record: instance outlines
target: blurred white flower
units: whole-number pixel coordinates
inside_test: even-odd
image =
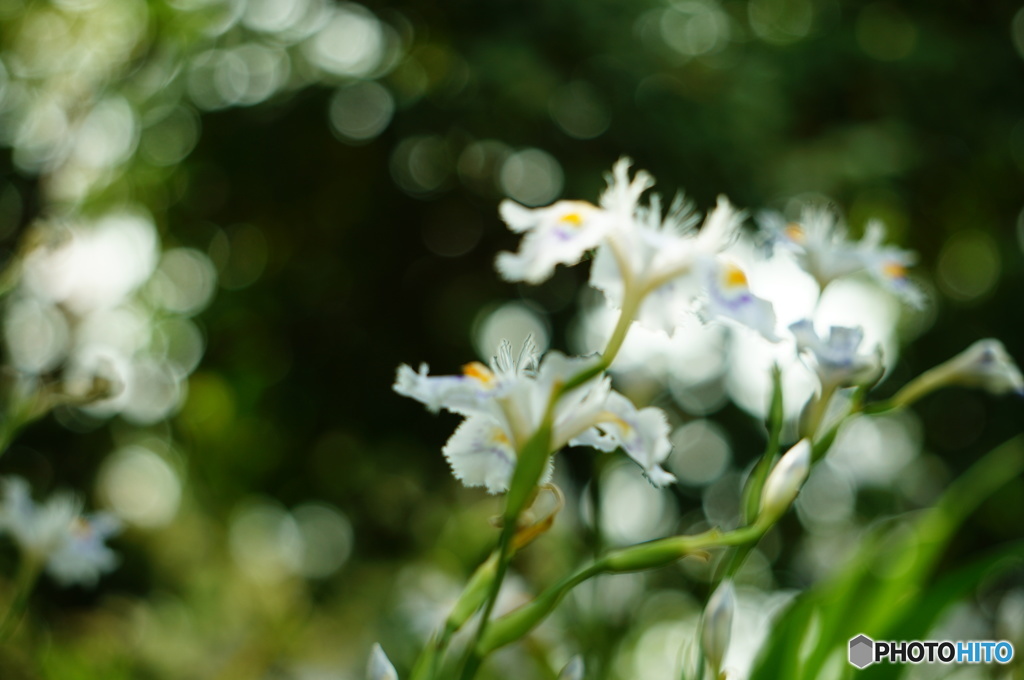
[[[118,560],[116,554],[105,545],[106,540],[120,530],[120,523],[113,517],[103,513],[88,517],[81,515],[81,502],[69,493],[57,493],[44,503],[37,504],[32,500],[29,486],[22,478],[10,477],[3,481],[4,496],[0,511],[0,529],[7,531],[24,553],[23,557],[45,565],[46,571],[62,585],[80,584],[86,586],[93,586],[100,576],[116,567]]]
[[[868,223],[863,238],[860,242],[849,240],[846,229],[835,212],[826,206],[807,205],[803,207],[799,221],[789,223],[779,213],[767,212],[758,215],[760,225],[772,246],[791,252],[800,266],[815,278],[822,290],[833,280],[862,271],[868,272],[886,287],[912,305],[919,306],[923,303],[923,293],[907,278],[907,268],[916,261],[915,253],[894,247],[881,245],[885,235],[884,226],[876,219]]]
[[[456,477],[468,486],[484,486],[493,494],[506,489],[514,469],[517,452],[539,428],[555,388],[588,367],[594,360],[567,357],[557,352],[549,352],[539,366],[532,341],[528,341],[518,359],[513,361],[509,343],[503,342],[490,368],[478,363],[468,364],[461,376],[430,376],[425,365],[417,373],[405,364],[399,367],[394,389],[400,394],[416,399],[433,410],[441,408],[467,416],[449,440],[443,451]],[[554,411],[551,451],[556,451],[566,445],[583,444],[607,451],[620,447],[640,465],[652,483],[660,486],[675,479],[660,467],[670,452],[667,419],[657,408],[637,409],[627,398],[611,389],[609,379],[605,378],[587,384],[562,396]]]
[[[57,493],[39,505],[33,501],[28,483],[19,477],[9,477],[3,480],[3,500],[0,506],[0,528],[9,533],[21,550],[39,561],[44,561],[57,550],[67,538],[73,524],[80,514],[82,506],[81,501],[69,493]]]
[[[871,383],[881,375],[882,363],[881,346],[876,346],[872,351],[862,352],[860,348],[863,338],[863,331],[860,327],[852,328],[837,326],[831,326],[827,339],[819,336],[810,320],[805,319],[791,325],[790,329],[796,340],[797,350],[802,356],[810,359],[809,367],[817,373],[823,388],[827,392],[834,388]]]
[[[990,338],[977,341],[961,353],[942,365],[948,370],[952,382],[958,382],[965,385],[980,387],[996,395],[1012,392],[1024,396],[1024,377],[1000,340]]]
[[[722,258],[707,263],[704,278],[706,296],[701,310],[705,320],[727,319],[747,327],[757,332],[769,341],[776,342],[781,338],[775,333],[776,318],[772,303],[755,295],[751,292],[746,274],[737,264]]]
[[[578,263],[585,252],[594,248],[600,243],[610,224],[609,215],[592,204],[582,201],[560,201],[548,207],[533,209],[526,208],[510,200],[504,200],[500,207],[501,216],[512,231],[525,234],[518,253],[503,252],[498,255],[496,265],[498,272],[508,281],[525,281],[532,284],[540,283],[550,277],[558,264],[574,265]]]
[[[371,651],[367,672],[367,680],[399,680],[397,672],[384,652],[379,643],[375,643]]]
[[[65,586],[77,584],[89,587],[94,586],[102,574],[112,571],[119,563],[118,556],[104,543],[107,539],[117,534],[121,527],[120,522],[112,515],[105,513],[99,513],[94,515],[76,517],[64,539],[50,556],[46,564],[46,571],[59,583]]]

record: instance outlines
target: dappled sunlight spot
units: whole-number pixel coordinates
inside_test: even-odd
[[[244,73],[238,72],[228,74],[235,82],[224,84],[223,89],[233,86],[239,92],[235,102],[242,105],[254,105],[272,97],[287,81],[291,67],[288,55],[284,50],[254,43],[249,43],[233,49],[233,54],[244,67]]]
[[[964,230],[954,234],[945,242],[937,262],[937,282],[942,291],[953,299],[964,302],[971,302],[982,298],[993,291],[1000,277],[1001,259],[998,248],[993,238],[986,232],[979,230]]]
[[[183,160],[193,149],[199,138],[200,122],[194,110],[190,107],[182,105],[160,107],[146,113],[143,118],[143,128],[139,148],[140,156],[151,164],[162,167],[175,165]]]
[[[35,101],[30,115],[26,115],[16,128],[12,145],[14,163],[20,169],[29,173],[37,173],[57,164],[63,158],[61,154],[70,128],[66,114],[55,101]]]
[[[845,471],[833,467],[827,460],[815,466],[800,492],[796,502],[797,513],[804,526],[811,532],[829,532],[835,525],[850,521],[853,515],[855,498],[854,490]]]
[[[671,436],[673,451],[669,459],[670,469],[682,483],[696,485],[708,484],[721,476],[728,467],[731,457],[731,450],[722,427],[710,420],[695,420],[675,429]]]
[[[996,613],[996,632],[999,638],[1013,641],[1017,644],[1024,644],[1024,588],[1019,587],[1006,592],[998,606]]]
[[[625,574],[602,575],[585,582],[572,591],[570,595],[574,605],[584,611],[589,618],[597,620],[620,621],[636,617],[637,602],[642,599],[647,580],[643,573],[627,573]]]
[[[240,571],[254,582],[269,585],[275,584],[294,574],[299,570],[304,550],[302,533],[293,517],[277,503],[265,498],[247,500],[237,506],[231,516],[229,523],[228,542],[231,555]]]
[[[904,475],[905,468],[919,454],[921,445],[921,424],[912,412],[903,412],[895,415],[883,415],[852,420],[842,428],[829,454],[829,462],[843,472],[858,486],[885,488]]]
[[[783,45],[795,42],[808,36],[814,27],[815,19],[815,5],[809,0],[751,0],[748,5],[748,17],[751,28],[758,37],[768,43]]]
[[[631,671],[627,676],[646,680],[676,680],[682,676],[681,662],[695,658],[694,642],[698,631],[698,616],[692,615],[682,620],[670,620],[657,622],[647,627],[640,635],[635,646],[632,650]]]
[[[181,498],[181,482],[173,469],[161,456],[143,446],[133,445],[117,450],[105,460],[99,472],[97,485],[100,493],[115,514],[127,522],[145,528],[154,528],[167,525],[176,517]]]
[[[374,138],[386,129],[391,120],[395,108],[394,99],[386,88],[375,82],[367,81],[339,88],[332,97],[329,109],[329,117],[332,129],[342,141],[353,142],[363,142]]]
[[[25,262],[25,280],[29,290],[45,299],[66,304],[74,311],[82,313],[92,309],[116,306],[148,279],[156,265],[157,253],[157,237],[151,218],[140,212],[110,213],[89,225],[72,227],[63,242],[51,248],[41,248],[29,254]]]
[[[681,55],[692,57],[718,52],[728,44],[731,34],[730,19],[716,0],[684,0],[675,3],[660,12],[658,19],[659,34],[665,45]]]
[[[155,325],[153,329],[153,350],[167,361],[174,372],[181,376],[186,376],[197,368],[202,358],[205,348],[205,341],[200,330],[191,320],[179,318],[170,318]]]
[[[209,303],[216,286],[216,272],[209,258],[199,251],[191,248],[176,248],[165,251],[154,275],[146,287],[152,300],[168,311],[189,316],[201,311]]]
[[[531,148],[514,153],[505,160],[501,167],[499,178],[501,188],[507,196],[527,206],[539,206],[548,204],[555,200],[562,192],[564,180],[562,168],[554,157],[539,149]]]
[[[253,30],[268,33],[276,33],[289,30],[293,27],[305,16],[310,4],[307,0],[250,0],[246,4],[245,11],[242,17],[243,24]]]
[[[183,382],[165,363],[144,357],[133,361],[125,377],[125,389],[121,396],[115,399],[119,404],[121,414],[131,422],[142,425],[152,424],[164,419],[177,410],[183,397]]]
[[[429,194],[438,191],[445,186],[452,168],[452,158],[447,144],[440,136],[414,136],[402,140],[392,152],[390,164],[392,177],[403,190],[413,195]]]
[[[602,475],[600,517],[601,527],[608,541],[614,545],[626,545],[660,537],[673,525],[675,512],[671,512],[665,492],[654,487],[638,473],[634,465],[621,461],[615,461],[605,469]],[[593,513],[589,494],[581,496],[581,515],[588,524],[592,522]]]
[[[611,114],[606,103],[595,88],[585,81],[573,81],[558,89],[551,97],[549,104],[550,115],[559,127],[569,136],[578,139],[592,139],[599,136],[607,130],[611,121]]]
[[[303,549],[298,571],[307,578],[325,578],[340,569],[350,556],[353,545],[353,533],[351,524],[345,515],[332,506],[322,503],[308,503],[295,508],[292,513],[303,541]]]
[[[88,353],[107,352],[129,357],[148,346],[151,338],[150,318],[143,310],[135,306],[123,306],[111,309],[100,309],[85,315],[79,322],[75,330],[75,354],[79,355]]]
[[[503,142],[496,140],[480,140],[468,144],[459,155],[457,166],[457,171],[462,182],[471,188],[486,195],[490,195],[499,191],[499,174],[506,160],[512,153],[512,149]]]
[[[371,12],[360,5],[343,2],[334,7],[333,14],[323,27],[303,44],[303,51],[309,61],[329,74],[341,76],[365,76],[374,71],[385,57],[386,40],[383,26]]]
[[[909,16],[897,6],[883,2],[875,2],[861,9],[856,22],[856,35],[858,44],[867,55],[881,61],[893,61],[905,58],[911,54],[917,42],[917,30]]]
[[[127,101],[119,97],[112,97],[102,101],[93,108],[81,123],[76,133],[71,160],[87,167],[97,169],[114,167],[126,161],[133,154],[138,138],[138,127],[133,109]]]
[[[833,573],[836,568],[846,563],[862,544],[864,529],[852,523],[834,526],[831,532],[807,534],[801,538],[794,559],[795,570],[803,578],[812,582],[820,580]]]
[[[65,357],[69,348],[70,330],[64,316],[53,306],[30,298],[14,300],[7,309],[4,327],[4,334],[9,358],[19,370],[37,374],[55,368]]]
[[[425,641],[441,626],[457,600],[463,585],[450,574],[432,565],[414,563],[403,567],[394,579],[394,590],[397,609],[405,626],[420,639]]]
[[[1010,29],[1013,42],[1019,56],[1024,59],[1024,8],[1017,11],[1012,19]]]
[[[531,335],[540,352],[546,351],[550,341],[549,323],[543,313],[530,304],[516,301],[506,303],[496,307],[486,308],[479,313],[474,321],[472,334],[477,355],[486,360],[494,356],[497,349],[503,340],[511,341],[513,348],[513,356],[517,356],[526,338]]]
[[[733,470],[721,476],[704,490],[702,494],[702,507],[708,523],[726,530],[734,529],[739,523],[741,506],[741,490],[742,482],[741,475]]]
[[[794,420],[799,417],[804,406],[818,388],[817,379],[812,371],[805,366],[794,356],[793,345],[788,342],[773,345],[759,337],[746,333],[733,335],[733,344],[730,354],[730,362],[726,383],[729,394],[736,404],[756,417],[763,418],[767,414],[772,389],[771,372],[772,366],[777,363],[782,370],[782,383],[785,396],[784,405],[786,420]]]

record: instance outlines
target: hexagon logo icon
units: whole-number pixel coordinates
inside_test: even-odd
[[[849,663],[861,670],[873,662],[873,651],[874,641],[863,634],[861,634],[849,641]]]

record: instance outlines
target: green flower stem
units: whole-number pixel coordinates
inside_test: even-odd
[[[575,375],[559,387],[557,394],[558,398],[572,390],[586,383],[605,372],[612,364],[625,339],[642,302],[643,296],[627,291],[619,318],[600,360],[590,367]]]
[[[535,496],[537,485],[547,464],[551,443],[555,408],[563,395],[602,374],[611,364],[623,343],[646,291],[636,291],[635,286],[626,285],[626,292],[619,318],[603,354],[595,364],[577,374],[564,383],[556,385],[549,397],[544,418],[536,433],[526,442],[519,453],[506,499],[504,522],[497,549],[497,561],[490,591],[483,607],[482,619],[462,665],[460,680],[472,680],[483,660],[481,643],[486,637],[490,619],[511,557],[513,540],[521,512],[526,508]],[[439,642],[446,642],[443,633]]]
[[[949,384],[950,376],[947,367],[943,364],[928,370],[918,376],[905,385],[889,400],[890,408],[906,408],[921,398],[934,391]]]
[[[503,527],[499,538],[495,571],[484,606],[481,620],[463,663],[461,675],[462,680],[469,680],[474,677],[483,658],[476,653],[476,648],[485,635],[512,553],[512,542],[515,535],[520,514],[534,496],[537,484],[541,477],[549,455],[554,408],[557,402],[557,390],[550,396],[546,414],[536,433],[528,440],[519,453],[507,496]]]
[[[713,529],[698,535],[665,538],[614,551],[571,574],[545,591],[532,601],[493,622],[487,633],[478,643],[477,655],[481,658],[498,648],[523,637],[548,616],[565,596],[578,585],[599,574],[641,571],[664,566],[696,552],[715,547],[740,545],[757,539],[764,533],[761,527],[746,527],[726,533]]]
[[[781,381],[781,371],[776,363],[772,370],[773,390],[768,417],[769,436],[765,451],[749,477],[744,494],[744,516],[747,524],[753,523],[759,513],[762,489],[775,461],[780,449],[782,431],[784,423],[784,405]]]
[[[14,596],[6,614],[0,624],[0,642],[7,640],[13,633],[21,619],[42,567],[41,561],[35,556],[28,553],[23,553],[15,578],[14,587]]]

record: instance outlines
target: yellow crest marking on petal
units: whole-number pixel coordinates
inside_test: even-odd
[[[739,287],[747,287],[748,281],[746,276],[742,269],[734,265],[730,264],[724,266],[723,277],[725,285],[732,288]]]
[[[885,263],[882,267],[883,274],[887,277],[893,279],[898,279],[905,278],[907,274],[907,268],[903,265],[894,261],[890,261]]]
[[[72,521],[71,530],[73,534],[81,538],[86,538],[92,535],[92,526],[88,521],[81,517],[77,517]]]
[[[583,223],[583,216],[578,212],[575,211],[564,214],[559,220],[564,223],[569,224],[574,227],[580,227]]]
[[[798,243],[803,243],[806,238],[806,234],[802,226],[797,223],[790,223],[785,227],[784,232],[787,237],[792,241]]]
[[[496,379],[494,373],[486,366],[480,362],[474,361],[464,365],[462,369],[464,376],[476,379],[485,385],[490,386]]]
[[[508,436],[501,428],[495,428],[492,433],[492,441],[499,444],[506,445],[511,444]]]

